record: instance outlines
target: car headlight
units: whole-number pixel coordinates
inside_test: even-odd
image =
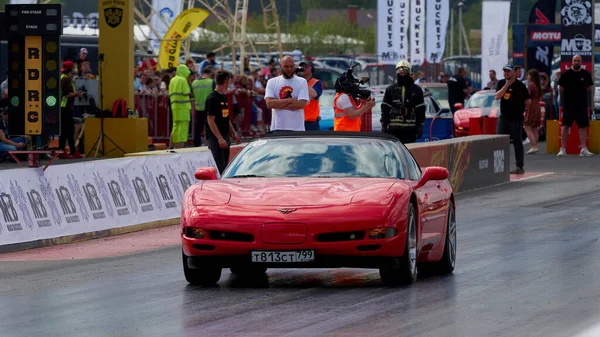
[[[232,196],[228,193],[216,191],[198,191],[193,195],[192,200],[194,206],[217,206],[224,205],[228,204]]]
[[[394,195],[392,192],[388,192],[382,193],[382,191],[365,191],[363,192],[359,192],[355,194],[352,198],[351,203],[352,205],[363,206],[384,206],[389,205],[392,200]]]

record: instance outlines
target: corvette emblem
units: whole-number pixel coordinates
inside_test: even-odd
[[[279,208],[276,210],[283,214],[288,214],[296,211],[298,209],[291,209]]]

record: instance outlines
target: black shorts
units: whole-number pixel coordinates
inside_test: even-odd
[[[589,118],[587,108],[582,109],[581,108],[577,109],[565,109],[563,112],[562,125],[565,126],[571,127],[574,121],[577,123],[578,128],[584,128],[589,127]]]

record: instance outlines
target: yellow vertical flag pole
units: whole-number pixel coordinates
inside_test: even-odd
[[[127,101],[127,108],[134,110],[134,10],[134,0],[99,0],[99,76],[102,105],[103,109],[111,109],[116,100],[121,99]]]

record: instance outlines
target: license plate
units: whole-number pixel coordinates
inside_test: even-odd
[[[291,263],[306,262],[310,262],[314,261],[315,257],[315,250],[302,250],[300,251],[251,251],[252,263]]]

